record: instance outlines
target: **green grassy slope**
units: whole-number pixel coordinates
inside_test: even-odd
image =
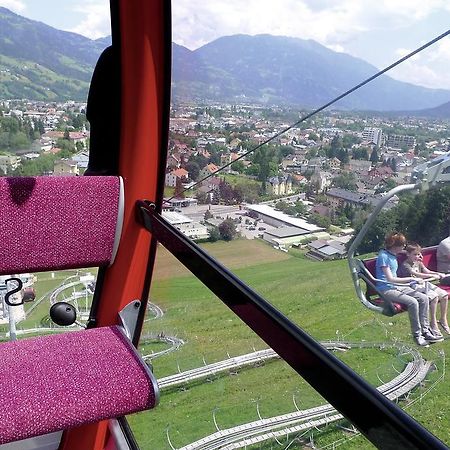
[[[323,340],[340,338],[355,341],[393,342],[398,340],[413,345],[410,335],[408,318],[405,314],[392,318],[376,315],[361,306],[353,291],[346,261],[316,262],[308,260],[298,253],[288,256],[272,249],[257,241],[237,241],[227,244],[209,245],[208,250],[237,273],[246,282],[316,339]],[[217,376],[208,382],[172,392],[162,392],[161,403],[155,410],[131,416],[130,420],[142,449],[170,449],[166,436],[167,428],[174,447],[178,448],[215,431],[213,420],[213,410],[221,428],[231,427],[240,423],[257,419],[256,402],[263,417],[294,411],[292,396],[296,398],[301,409],[325,403],[316,393],[283,362],[278,361],[256,368],[241,371],[236,375]],[[203,365],[203,359],[209,363],[262,348],[267,346],[199,282],[185,273],[171,257],[161,252],[157,263],[165,268],[154,281],[150,299],[163,308],[165,314],[161,319],[146,321],[145,332],[174,334],[187,342],[179,351],[154,360],[154,368],[157,378]],[[366,350],[353,350],[343,355],[345,361],[372,384],[379,385],[379,378],[386,380],[394,378],[393,364],[399,371],[403,363],[393,349],[370,349]],[[446,383],[441,383],[419,403],[407,410],[446,442],[450,442],[449,419],[450,408],[446,398]],[[440,362],[438,350],[449,351],[450,339],[443,343],[422,351],[424,357]],[[343,433],[332,428],[317,438],[325,443],[342,438]],[[345,444],[345,448],[373,448],[365,439],[359,438]],[[252,263],[251,247],[255,248],[256,257]],[[436,379],[439,373],[430,374],[430,380]],[[169,267],[172,277],[160,276],[166,274]],[[271,444],[263,447],[269,449]]]

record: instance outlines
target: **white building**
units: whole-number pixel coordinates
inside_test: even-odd
[[[382,143],[383,134],[381,129],[379,128],[365,127],[362,134],[363,140],[374,144],[378,146],[380,146]]]
[[[20,164],[21,160],[21,158],[17,156],[13,155],[0,155],[0,171],[3,171],[3,174],[6,174],[9,169],[13,170],[17,169]]]
[[[172,225],[180,231],[187,237],[193,240],[207,239],[209,236],[209,232],[207,227],[177,212],[169,211],[163,211],[162,216]]]

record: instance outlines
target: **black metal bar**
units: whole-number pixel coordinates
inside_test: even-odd
[[[443,449],[448,448],[436,437],[329,352],[305,332],[218,262],[167,222],[145,202],[138,202],[142,222],[152,235],[216,295],[314,388],[348,419],[375,445],[381,449]]]

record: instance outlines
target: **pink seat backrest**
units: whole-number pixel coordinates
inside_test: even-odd
[[[433,247],[429,247],[422,250],[423,260],[424,265],[429,269],[433,271],[437,271],[437,265],[436,252],[437,248],[438,247],[434,246]]]
[[[43,176],[39,177],[0,177],[0,201],[2,216],[0,223],[0,238],[2,242],[0,253],[0,274],[10,274],[72,268],[91,267],[111,264],[114,258],[120,236],[123,212],[123,193],[122,182],[119,177],[72,177]]]

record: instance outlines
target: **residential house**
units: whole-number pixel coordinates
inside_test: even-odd
[[[231,140],[229,145],[231,149],[236,149],[241,146],[242,140],[238,138],[235,138]]]
[[[272,177],[267,180],[267,188],[269,194],[277,196],[289,194],[293,194],[292,183],[292,178],[288,175],[278,176]]]
[[[293,173],[291,174],[290,174],[293,181],[293,183],[297,183],[299,185],[304,185],[308,184],[308,181],[306,177],[300,174]]]
[[[330,172],[324,171],[317,171],[312,174],[312,175],[310,180],[311,184],[315,186],[317,192],[323,192],[326,188],[330,186],[332,181],[333,176]]]
[[[177,169],[170,172],[166,173],[165,180],[165,184],[166,186],[175,187],[177,184],[178,179],[182,182],[187,182],[189,174],[186,170],[182,168]]]
[[[167,167],[171,169],[175,169],[180,167],[180,158],[179,156],[174,154],[170,154],[167,159]]]
[[[394,174],[394,173],[391,167],[387,166],[377,166],[370,170],[368,174],[369,178],[378,178],[387,179],[391,178]]]
[[[221,167],[234,161],[239,158],[239,155],[237,153],[229,152],[231,153],[222,154],[220,158],[220,163]],[[232,170],[231,165],[224,169],[228,172],[230,172]]]
[[[372,166],[372,162],[367,160],[364,160],[350,159],[347,165],[346,165],[349,172],[364,173],[366,174],[371,170]]]
[[[2,171],[6,175],[8,171],[17,169],[19,167],[21,160],[21,158],[17,156],[13,155],[0,155],[0,171]]]
[[[328,159],[327,163],[330,169],[331,170],[335,171],[340,169],[341,167],[341,162],[338,158],[334,157],[329,159]]]
[[[87,168],[89,160],[89,153],[86,151],[82,151],[73,155],[71,159],[77,163],[80,170],[80,171],[84,172]]]
[[[57,176],[75,176],[79,175],[79,172],[78,163],[75,161],[67,159],[62,159],[54,162],[54,167],[53,174]]]
[[[342,259],[346,254],[345,245],[341,242],[337,240],[324,240],[320,239],[312,242],[308,245],[308,252],[304,255],[312,259],[315,259],[320,261],[327,260]]]
[[[211,175],[219,170],[219,167],[214,164],[210,163],[211,164],[207,164],[200,172],[199,179],[202,179],[206,177]]]

